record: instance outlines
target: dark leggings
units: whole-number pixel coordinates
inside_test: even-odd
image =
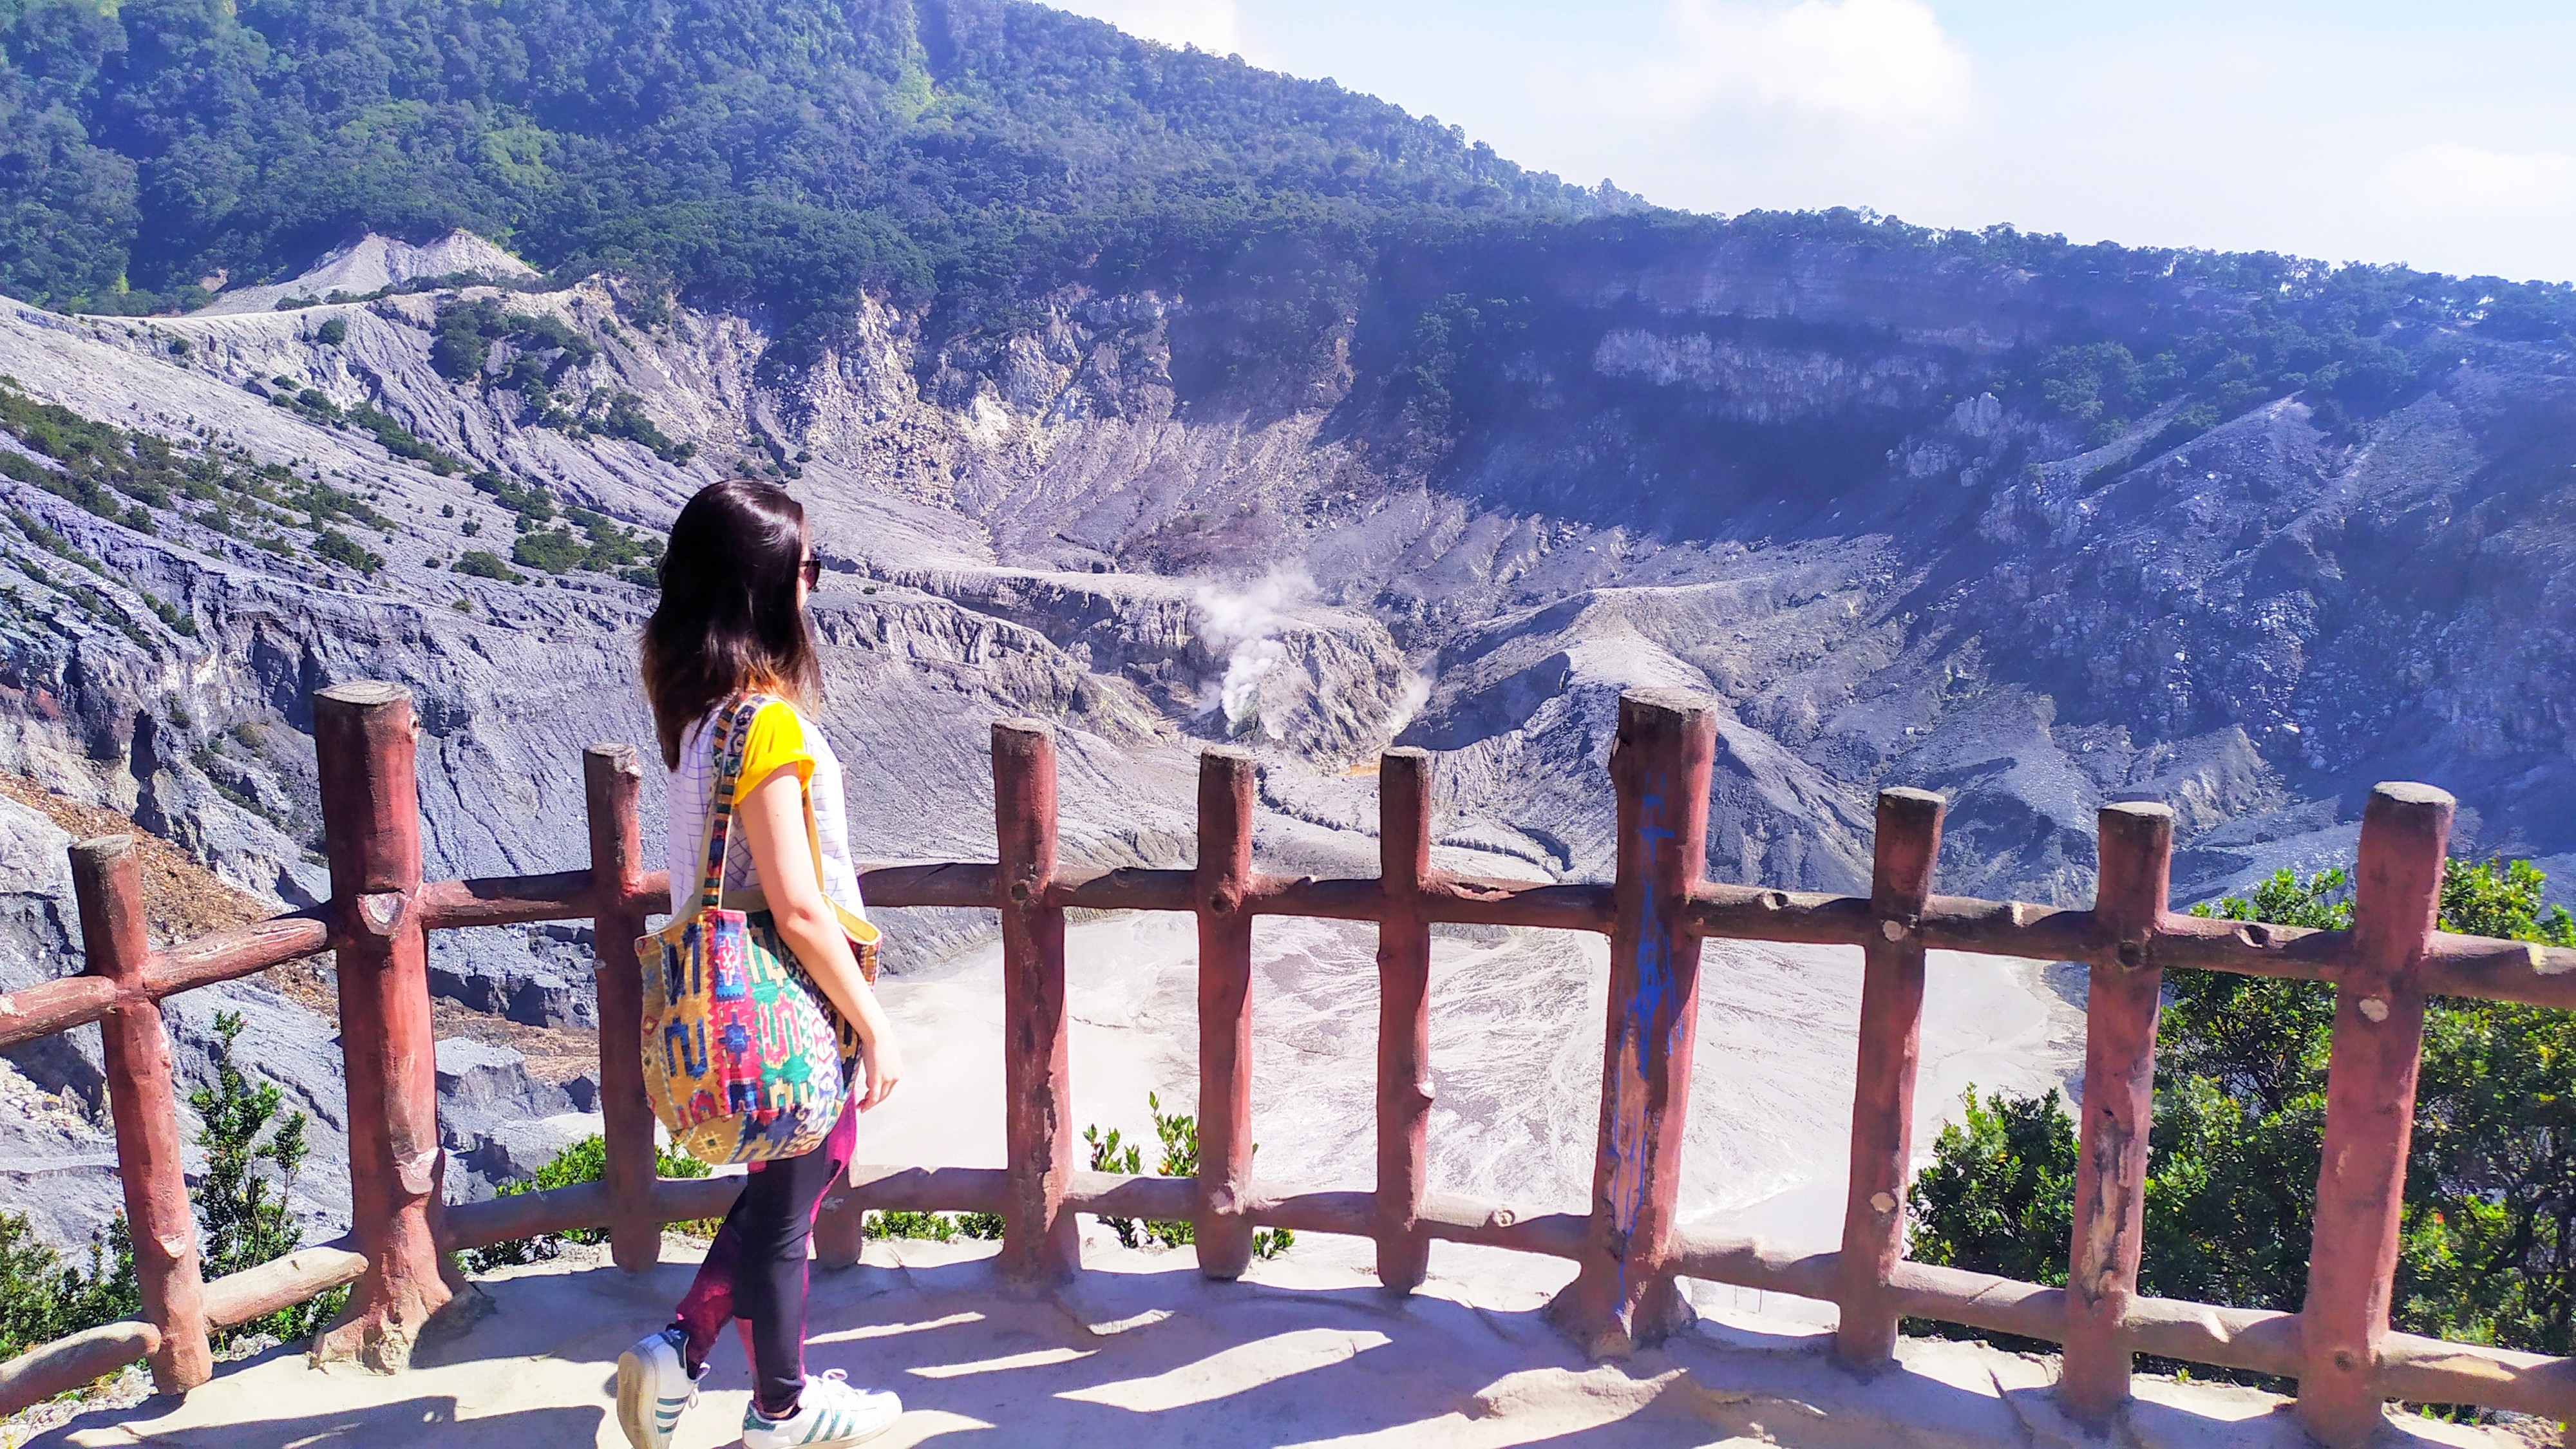
[[[725,1323],[738,1320],[755,1376],[755,1400],[763,1412],[777,1418],[795,1410],[803,1384],[802,1350],[805,1333],[809,1240],[825,1193],[846,1167],[854,1147],[856,1106],[850,1103],[823,1144],[801,1156],[756,1165],[717,1234],[674,1319],[686,1338],[685,1359],[692,1372],[704,1363]]]

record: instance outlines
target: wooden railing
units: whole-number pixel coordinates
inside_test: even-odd
[[[2102,1424],[2127,1401],[2135,1353],[2296,1378],[2302,1422],[2330,1446],[2361,1444],[2392,1400],[2489,1405],[2564,1421],[2576,1416],[2576,1361],[2391,1333],[2388,1312],[2425,999],[2433,993],[2576,1007],[2576,952],[2433,931],[2453,801],[2421,785],[2380,786],[2364,812],[2354,928],[2318,931],[2192,918],[2167,907],[2173,818],[2162,805],[2116,804],[2101,811],[2097,903],[2084,911],[1932,895],[1942,802],[1901,788],[1879,797],[1872,894],[1848,898],[1702,882],[1714,725],[1709,705],[1690,695],[1642,691],[1623,698],[1611,772],[1617,803],[1617,870],[1611,884],[1530,884],[1435,871],[1429,755],[1392,749],[1381,764],[1381,877],[1284,877],[1253,869],[1255,763],[1244,752],[1212,747],[1202,757],[1195,869],[1060,870],[1053,735],[1045,724],[1008,720],[993,727],[998,862],[887,866],[862,873],[874,905],[989,907],[1000,912],[1004,962],[1007,1168],[860,1165],[825,1205],[816,1251],[827,1264],[856,1260],[863,1208],[999,1212],[1006,1271],[1042,1284],[1080,1271],[1076,1213],[1194,1221],[1200,1270],[1220,1279],[1245,1271],[1256,1224],[1371,1237],[1389,1291],[1419,1286],[1434,1239],[1553,1255],[1578,1266],[1551,1314],[1589,1352],[1613,1355],[1671,1332],[1688,1314],[1677,1279],[1709,1280],[1838,1303],[1840,1357],[1860,1370],[1888,1364],[1906,1315],[2063,1343],[2060,1397],[2079,1418]],[[160,1389],[181,1392],[209,1377],[208,1332],[350,1282],[351,1302],[314,1351],[394,1369],[454,1287],[449,1252],[543,1232],[605,1226],[620,1267],[655,1263],[663,1224],[723,1213],[739,1179],[658,1180],[642,1078],[640,985],[630,943],[668,903],[664,879],[642,871],[634,750],[594,745],[585,756],[592,868],[541,877],[422,882],[410,699],[399,687],[361,682],[316,695],[315,730],[333,898],[327,907],[155,950],[146,941],[136,857],[123,837],[73,847],[87,970],[0,998],[0,1047],[100,1021],[143,1317],[48,1344],[0,1366],[0,1412],[147,1358]],[[2169,967],[2333,982],[2338,996],[2307,1303],[2295,1314],[2153,1299],[2136,1293],[2159,990]],[[2082,962],[2092,971],[2069,1288],[2052,1288],[1906,1261],[1904,1219],[1926,954],[1932,948]],[[1840,1247],[1790,1247],[1686,1227],[1674,1216],[1705,938],[1857,945],[1864,954],[1849,1193]],[[211,1284],[200,1280],[160,998],[335,950],[349,1098],[351,1234]],[[1438,922],[1600,931],[1612,944],[1598,1149],[1588,1213],[1535,1213],[1428,1190],[1430,926]],[[587,918],[596,930],[606,1174],[601,1182],[466,1205],[443,1202],[424,938],[429,929]],[[1302,1191],[1253,1177],[1249,1082],[1252,919],[1265,913],[1379,922],[1378,1173],[1374,1192]],[[1069,1078],[1064,913],[1069,907],[1192,912],[1199,922],[1200,1170],[1194,1181],[1078,1169]]]

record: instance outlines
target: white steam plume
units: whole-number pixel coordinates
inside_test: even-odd
[[[1289,608],[1313,596],[1314,582],[1302,568],[1282,567],[1247,585],[1203,584],[1193,598],[1200,640],[1210,652],[1226,658],[1225,675],[1202,691],[1198,713],[1202,716],[1222,711],[1230,732],[1239,728],[1257,711],[1259,682],[1287,657],[1279,636]],[[1281,734],[1276,723],[1265,722],[1265,732],[1274,740]]]

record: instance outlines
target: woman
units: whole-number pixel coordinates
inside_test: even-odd
[[[819,693],[819,670],[803,605],[818,576],[801,506],[778,486],[738,479],[696,493],[675,521],[661,568],[661,598],[643,633],[642,670],[663,757],[672,771],[668,845],[675,913],[691,909],[707,840],[716,770],[710,746],[715,717],[748,695],[778,695],[754,715],[741,768],[724,883],[728,907],[769,912],[779,936],[863,1042],[864,1081],[822,1145],[802,1156],[755,1164],[669,1327],[642,1340],[618,1360],[619,1419],[635,1449],[667,1449],[725,1323],[739,1320],[756,1378],[741,1437],[747,1449],[851,1445],[884,1432],[902,1413],[895,1394],[854,1389],[835,1371],[809,1381],[802,1370],[808,1242],[820,1200],[850,1161],[858,1112],[883,1102],[902,1074],[892,1028],[854,959],[851,936],[870,936],[851,860],[839,764],[823,735],[790,700],[811,707]]]

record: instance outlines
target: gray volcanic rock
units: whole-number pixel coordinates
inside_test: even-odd
[[[1362,365],[1377,302],[1332,322],[1312,368],[1230,371],[1204,354],[1226,301],[1157,292],[1050,296],[1018,332],[933,334],[925,313],[871,301],[826,346],[781,358],[757,316],[694,310],[607,276],[550,291],[455,288],[290,310],[82,319],[0,302],[0,367],[27,395],[184,445],[213,441],[360,496],[384,526],[346,525],[382,566],[362,573],[296,542],[282,554],[214,530],[193,501],[107,519],[11,476],[0,534],[0,766],[133,816],[236,884],[287,904],[322,893],[308,696],[320,684],[369,676],[407,684],[419,708],[424,853],[432,877],[567,869],[585,859],[580,749],[601,739],[654,748],[633,665],[647,590],[601,570],[485,579],[452,566],[469,549],[513,552],[494,477],[650,533],[703,483],[739,470],[794,479],[828,572],[814,602],[831,733],[870,858],[989,858],[991,720],[1036,715],[1058,728],[1067,862],[1183,865],[1193,856],[1195,750],[1227,738],[1261,756],[1265,868],[1371,870],[1375,790],[1351,772],[1393,739],[1437,750],[1444,862],[1584,879],[1609,870],[1613,813],[1603,774],[1623,689],[1689,688],[1721,707],[1709,873],[1785,887],[1864,889],[1875,790],[1927,785],[1951,801],[1936,889],[2075,902],[2091,892],[2093,812],[2110,800],[2162,798],[2179,812],[2178,898],[2347,857],[2368,783],[2420,777],[2461,794],[2463,848],[2576,859],[2576,363],[2565,346],[2445,333],[2457,357],[2386,415],[2354,423],[2293,392],[2172,444],[2170,404],[2103,440],[2023,411],[2009,376],[2035,348],[2217,305],[2177,280],[2095,291],[1929,250],[1735,239],[1570,255],[1541,280],[1534,321],[1462,363],[1515,386],[1524,404],[1454,431]],[[441,940],[434,969],[443,996],[536,1025],[593,1020],[580,923]],[[592,351],[543,363],[557,399],[620,393],[689,455],[566,425],[524,391],[521,340],[496,342],[480,377],[453,383],[430,362],[440,309],[481,300],[576,332]],[[70,917],[54,842],[0,809],[0,986],[67,970]],[[915,970],[988,936],[985,911],[889,911],[892,970]],[[226,987],[317,1115],[338,1096],[286,1039],[289,1004]],[[469,470],[442,474],[294,401],[308,388],[338,410],[372,407]],[[94,1051],[73,1038],[11,1054],[32,1081],[94,1101]],[[509,1094],[456,1149],[524,1166],[496,1124],[568,1108]],[[661,857],[662,771],[645,770],[646,854]]]
[[[594,934],[589,927],[550,923],[521,929],[492,929],[476,932],[474,939],[461,939],[462,933],[433,933],[430,939],[428,971],[431,994],[481,1012],[533,1026],[597,1028]]]

